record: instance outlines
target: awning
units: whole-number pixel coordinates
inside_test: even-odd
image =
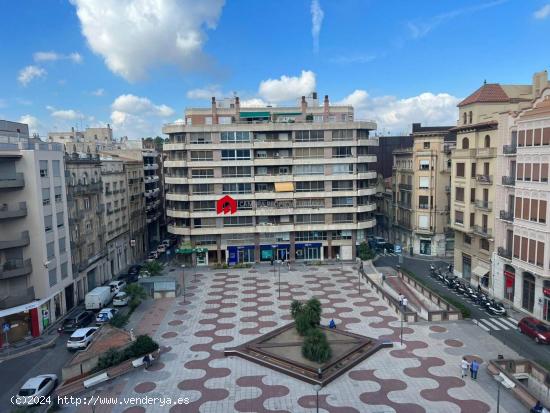
[[[275,192],[293,192],[294,190],[294,183],[292,182],[276,182],[275,185]]]
[[[269,118],[270,116],[270,112],[240,112],[240,118]]]
[[[40,306],[50,300],[53,296],[53,295],[49,297],[44,299],[38,299],[29,303],[9,308],[0,311],[0,317],[5,317],[14,314],[20,313],[25,311],[29,311]]]
[[[473,274],[474,274],[480,278],[484,277],[486,275],[490,272],[490,270],[489,266],[483,263],[479,263],[473,270]]]
[[[193,253],[193,249],[191,248],[184,248],[182,249],[176,249],[176,254],[191,254]]]

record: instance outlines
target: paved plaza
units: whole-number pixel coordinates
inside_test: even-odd
[[[263,412],[276,413],[315,412],[315,391],[311,385],[237,357],[224,357],[223,348],[237,346],[290,321],[289,308],[293,299],[319,298],[323,305],[323,325],[334,319],[338,328],[394,342],[394,348],[383,349],[350,370],[321,390],[319,394],[319,412],[349,413],[372,412],[400,412],[404,413],[459,412],[477,413],[496,412],[497,385],[486,371],[487,361],[502,353],[506,358],[518,355],[469,321],[433,324],[421,323],[405,326],[403,346],[399,342],[401,328],[398,316],[363,282],[359,296],[357,270],[351,266],[326,265],[322,266],[297,266],[291,270],[281,268],[281,285],[279,298],[278,277],[269,265],[247,269],[207,270],[188,278],[187,296],[161,302],[149,309],[148,322],[154,337],[162,346],[162,357],[150,369],[133,372],[95,390],[93,394],[126,396],[189,397],[191,404],[171,407],[161,406],[120,406],[96,408],[95,412],[168,412],[172,413],[187,412]],[[463,356],[478,359],[482,364],[477,381],[460,377],[459,363]],[[506,392],[502,390],[500,413],[515,413],[528,411]],[[91,411],[81,407],[78,412]]]

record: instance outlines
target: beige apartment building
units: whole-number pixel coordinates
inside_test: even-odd
[[[29,138],[27,125],[8,121],[0,121],[0,232],[0,324],[10,324],[9,332],[1,335],[0,346],[6,338],[10,344],[32,336],[39,336],[45,328],[64,314],[74,305],[74,282],[72,273],[67,201],[65,189],[64,154],[62,145],[42,142]]]
[[[455,252],[454,263],[455,273],[490,293],[493,289],[491,260],[495,243],[495,217],[499,216],[502,199],[495,196],[496,157],[501,135],[500,131],[499,114],[517,110],[529,104],[534,96],[534,85],[506,85],[485,83],[477,90],[458,104],[459,118],[457,126],[454,130],[457,135],[457,145],[452,154],[452,179],[451,220],[455,235]],[[536,83],[540,74],[536,74],[534,78]]]
[[[299,107],[267,107],[241,108],[238,96],[228,102],[217,102],[214,97],[210,108],[187,108],[184,123],[166,124],[162,131],[169,136],[169,142],[163,146],[168,158],[165,162],[166,212],[169,220],[168,232],[179,236],[181,241],[209,249],[208,255],[199,258],[198,265],[223,261],[228,263],[269,261],[274,259],[306,261],[355,258],[356,246],[376,223],[373,214],[376,207],[373,197],[376,191],[375,157],[370,151],[379,141],[370,134],[376,127],[375,122],[355,120],[352,106],[329,106],[328,95],[319,106],[315,93],[309,101],[303,96]],[[231,211],[231,200],[236,201],[236,211]],[[216,208],[224,205],[229,208],[222,210]]]
[[[127,197],[129,228],[131,263],[136,263],[145,259],[147,251],[146,211],[144,193],[144,171],[142,159],[124,159],[124,168],[126,173],[127,185]]]
[[[101,163],[99,155],[73,153],[65,155],[65,171],[67,183],[67,195],[69,210],[69,222],[72,256],[73,277],[76,283],[76,302],[83,301],[87,292],[99,285],[102,280],[108,279],[106,239],[104,220],[105,208],[102,202],[102,195],[103,189],[102,184]]]
[[[443,126],[423,127],[416,123],[412,125],[413,148],[394,150],[393,176],[392,180],[394,191],[395,213],[393,219],[393,241],[407,251],[416,254],[432,256],[444,256],[453,254],[454,238],[449,230],[450,184],[450,154],[455,145],[455,135],[451,130],[451,126]]]
[[[61,132],[48,132],[48,140],[51,142],[55,142],[63,144],[67,153],[75,153],[96,154],[104,150],[114,149],[116,143],[113,139],[112,129],[108,123],[106,127],[98,128],[87,128],[83,131],[79,131],[71,127],[71,131]]]
[[[550,199],[549,171],[550,159],[550,87],[546,72],[535,74],[533,81],[533,94],[536,98],[521,110],[502,113],[499,118],[499,140],[497,160],[496,198],[498,203],[498,211],[495,222],[495,243],[496,249],[493,255],[493,280],[491,291],[497,298],[507,301],[517,309],[537,318],[550,322],[550,226],[548,206]]]

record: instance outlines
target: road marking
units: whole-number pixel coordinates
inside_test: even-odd
[[[490,329],[478,321],[479,320],[474,319],[473,322],[477,325],[483,329],[488,332],[490,331]]]
[[[496,325],[491,323],[490,319],[482,319],[478,320],[480,321],[487,325],[492,329],[498,331],[502,329]]]
[[[501,322],[500,319],[495,318],[491,318],[491,321],[497,325],[502,327],[505,330],[509,330],[510,328],[509,326]]]
[[[500,322],[512,328],[512,329],[516,329],[518,327],[517,320],[515,323],[511,321],[507,318],[499,318],[499,322]]]
[[[518,326],[518,321],[515,319],[511,317],[507,317],[506,320],[514,324],[514,326],[518,327],[516,326]]]

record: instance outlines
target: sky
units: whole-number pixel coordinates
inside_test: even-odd
[[[2,20],[0,31],[2,62],[0,66],[0,118],[28,123],[32,131],[46,137],[48,132],[111,125],[115,136],[127,136],[132,139],[160,135],[162,125],[182,118],[186,107],[209,106],[211,96],[222,98],[237,94],[244,105],[282,105],[295,103],[299,97],[317,91],[320,97],[329,95],[331,103],[354,104],[357,118],[376,120],[380,133],[409,133],[412,121],[430,125],[455,124],[457,117],[457,103],[487,81],[508,84],[530,84],[533,72],[550,69],[550,0],[425,0],[421,1],[339,0],[21,0],[0,2],[0,14],[11,18]]]

